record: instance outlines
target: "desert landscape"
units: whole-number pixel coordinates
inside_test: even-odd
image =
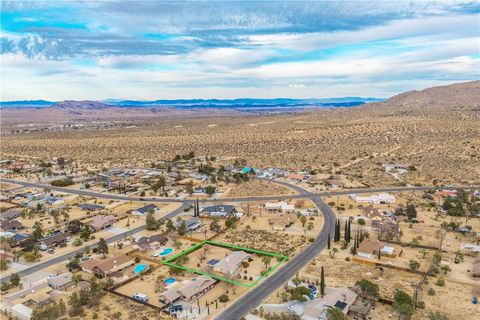
[[[55,157],[71,158],[85,164],[132,165],[139,161],[148,163],[191,151],[201,155],[232,156],[247,160],[251,166],[268,166],[287,167],[297,170],[344,174],[369,186],[376,186],[411,183],[430,184],[434,181],[443,184],[458,183],[465,184],[477,182],[480,175],[479,159],[480,131],[479,117],[480,81],[397,95],[383,103],[375,103],[360,107],[271,116],[203,117],[199,119],[186,116],[181,119],[166,119],[150,120],[145,123],[139,121],[134,127],[123,129],[30,133],[2,136],[2,155],[12,157],[23,156],[41,159]],[[416,167],[399,180],[391,178],[381,166],[386,163],[403,163]],[[15,118],[16,122],[28,119],[29,110],[22,110]],[[2,111],[2,122],[4,115],[8,119],[9,109]]]

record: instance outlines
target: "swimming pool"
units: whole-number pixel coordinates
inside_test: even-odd
[[[173,248],[167,247],[168,248],[164,248],[162,252],[159,253],[159,256],[166,256],[172,253],[174,250]]]
[[[133,271],[137,274],[143,272],[146,268],[147,267],[145,263],[140,263],[142,264],[139,264],[135,266]]]
[[[174,278],[168,278],[164,281],[165,285],[170,285],[176,282],[176,279]]]

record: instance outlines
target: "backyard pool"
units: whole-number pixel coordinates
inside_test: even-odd
[[[164,281],[165,285],[170,285],[176,282],[176,279],[174,278],[168,278]]]
[[[173,248],[167,247],[168,248],[164,248],[162,252],[159,253],[159,256],[166,256],[172,253],[174,250]]]
[[[146,268],[147,267],[145,263],[141,263],[141,264],[136,265],[133,270],[136,274],[143,272]]]

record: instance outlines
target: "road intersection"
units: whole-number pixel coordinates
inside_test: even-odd
[[[319,254],[326,246],[329,233],[332,233],[335,225],[336,217],[329,205],[321,197],[346,195],[356,193],[394,192],[409,191],[422,191],[436,189],[441,187],[427,187],[423,186],[353,189],[334,191],[328,191],[315,193],[297,185],[285,181],[268,179],[263,179],[294,189],[298,194],[291,195],[224,198],[220,198],[207,201],[238,202],[266,201],[301,198],[308,198],[315,204],[324,218],[324,224],[321,230],[313,242],[296,256],[292,258],[280,269],[268,277],[261,283],[249,291],[243,296],[232,304],[216,317],[217,320],[234,320],[239,319],[256,307],[277,289],[284,284]],[[173,218],[181,213],[187,208],[194,203],[194,200],[188,200],[148,197],[143,198],[117,194],[105,193],[51,186],[39,183],[35,183],[1,178],[1,182],[14,184],[32,188],[47,188],[51,190],[73,194],[124,201],[139,201],[163,203],[182,203],[182,206],[163,217],[159,220],[164,220]],[[52,265],[65,261],[83,251],[82,247],[58,257],[36,264],[18,272],[20,277],[28,275]],[[105,239],[109,244],[121,239],[128,235],[136,234],[147,227],[143,225]],[[477,188],[472,186],[458,187],[448,186],[441,189],[466,188]],[[3,276],[0,280],[7,281],[10,276]],[[91,244],[91,248],[96,246]]]

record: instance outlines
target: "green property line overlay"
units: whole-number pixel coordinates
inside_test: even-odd
[[[289,258],[288,256],[276,253],[269,252],[248,248],[238,246],[230,244],[218,242],[207,240],[201,242],[171,257],[161,262],[165,265],[183,270],[189,272],[200,275],[206,275],[215,279],[235,284],[241,286],[249,288],[254,286],[260,282],[261,280],[265,278],[276,269]],[[270,268],[260,277],[252,283],[249,284],[233,280],[215,275],[195,269],[186,267],[172,263],[176,260],[183,256],[190,254],[190,253],[199,249],[206,244],[210,244],[210,245],[223,247],[231,249],[236,249],[257,254],[275,257],[281,259],[277,264]]]

